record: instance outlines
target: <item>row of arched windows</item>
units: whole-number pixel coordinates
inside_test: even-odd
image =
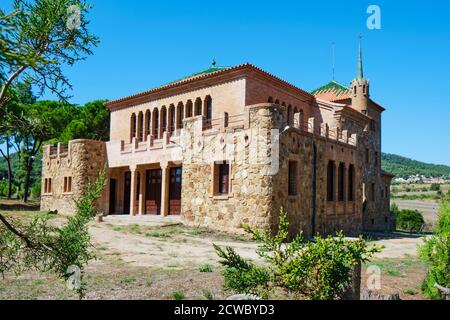
[[[272,96],[268,98],[268,103],[273,103],[279,105],[281,105],[286,112],[287,118],[287,124],[290,126],[295,126],[302,127],[305,125],[304,112],[303,110],[298,108],[299,107],[292,107],[292,105],[288,104],[286,109],[286,103],[284,102],[279,103],[281,102],[277,99],[275,101]],[[294,120],[294,115],[296,114],[299,113],[300,115],[300,119],[298,125]]]
[[[346,171],[346,166],[342,161],[337,168],[337,199],[339,202],[350,201],[354,201],[354,186],[355,172],[354,165],[351,163]],[[336,200],[336,185],[335,181],[336,177],[335,170],[336,172],[336,165],[335,161],[329,161],[327,168],[327,201],[332,202]],[[347,182],[344,180],[347,174]]]
[[[189,99],[186,103],[180,102],[176,105],[172,104],[169,107],[163,106],[159,109],[155,108],[152,110],[141,111],[137,114],[133,113],[130,120],[130,142],[135,137],[139,142],[146,141],[148,136],[153,135],[154,139],[161,139],[166,130],[171,136],[177,129],[183,129],[183,119],[195,116],[205,116],[206,122],[210,124],[212,119],[212,98],[208,94],[203,101],[200,97],[193,102]]]

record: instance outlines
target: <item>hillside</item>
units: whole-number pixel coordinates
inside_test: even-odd
[[[383,170],[393,174],[398,178],[402,177],[406,178],[412,175],[420,174],[429,177],[435,177],[450,176],[450,167],[443,165],[430,164],[414,160],[400,156],[392,154],[388,154],[382,153],[382,164]]]

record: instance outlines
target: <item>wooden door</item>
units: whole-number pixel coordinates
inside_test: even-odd
[[[130,212],[130,203],[131,197],[130,199],[131,187],[131,172],[127,172],[125,173],[124,184],[124,195],[123,212],[126,216],[127,213],[129,216]]]
[[[181,215],[181,196],[182,174],[182,167],[179,168],[171,168],[170,171],[169,195],[169,215]]]
[[[162,171],[159,169],[155,170],[148,170],[146,173],[146,211],[145,209],[146,214],[157,215],[161,215],[161,197],[162,175]]]
[[[116,191],[117,193],[116,186],[116,179],[110,179],[110,191],[109,196],[110,194],[109,201],[109,213],[110,215],[115,214],[116,210]]]

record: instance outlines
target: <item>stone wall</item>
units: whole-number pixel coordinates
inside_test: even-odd
[[[76,201],[80,199],[86,190],[87,184],[91,181],[95,181],[100,171],[105,166],[106,157],[105,142],[87,140],[74,140],[69,142],[68,149],[60,144],[55,148],[51,146],[45,146],[43,153],[41,211],[57,211],[64,214],[71,214],[75,213],[76,207]],[[64,192],[64,177],[68,178],[71,177],[72,183],[70,192]],[[45,179],[52,179],[52,192],[47,194],[45,192]],[[99,200],[99,209],[103,209],[104,201]]]

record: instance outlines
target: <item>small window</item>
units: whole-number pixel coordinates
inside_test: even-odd
[[[64,184],[63,191],[64,193],[68,193],[72,192],[72,177],[64,177]]]
[[[354,165],[350,165],[349,167],[348,176],[348,201],[354,201]]]
[[[376,131],[376,124],[375,120],[371,119],[373,120],[370,120],[370,130],[372,131]]]
[[[296,196],[297,194],[297,176],[298,178],[297,171],[297,162],[295,161],[289,161],[288,183],[288,192],[289,196]]]
[[[44,193],[47,194],[51,194],[52,192],[52,180],[51,178],[48,178],[44,179]]]

